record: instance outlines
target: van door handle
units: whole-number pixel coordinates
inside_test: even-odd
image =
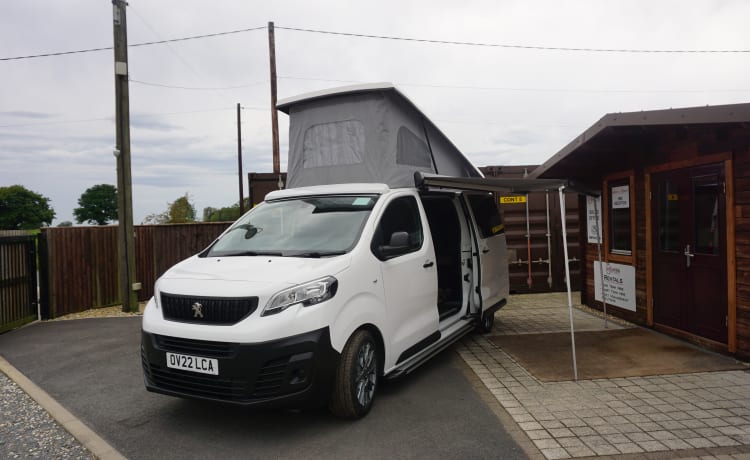
[[[485,254],[491,251],[490,250],[489,248],[483,248],[482,251],[483,254]]]
[[[423,264],[423,268],[428,268],[433,266],[434,264],[435,263],[431,261],[427,261]]]

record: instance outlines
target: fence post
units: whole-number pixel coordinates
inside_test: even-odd
[[[50,304],[49,269],[49,253],[47,233],[46,229],[43,228],[38,240],[38,259],[39,263],[38,267],[39,285],[39,309],[40,319],[44,320],[51,319]]]

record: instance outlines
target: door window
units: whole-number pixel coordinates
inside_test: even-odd
[[[713,174],[704,176],[694,177],[692,180],[694,199],[694,249],[696,253],[712,255],[718,255],[719,251],[719,237],[718,226],[719,204],[719,177]]]
[[[680,196],[675,186],[671,180],[667,179],[659,184],[658,195],[658,226],[659,250],[664,251],[678,251],[682,250],[679,231],[680,223],[680,211],[679,206]]]
[[[488,238],[503,232],[503,228],[502,221],[492,194],[472,194],[467,196],[469,204],[476,220],[482,238]]]
[[[387,259],[381,253],[381,246],[389,245],[392,234],[399,232],[406,232],[408,235],[408,247],[401,255],[417,251],[421,248],[424,238],[423,230],[418,206],[415,197],[411,196],[403,196],[395,199],[389,203],[382,216],[375,232],[371,246],[372,253],[381,260]]]
[[[609,182],[610,210],[609,216],[610,218],[609,226],[610,230],[610,251],[615,254],[619,254],[628,255],[632,254],[632,238],[630,191],[630,181],[627,179]]]

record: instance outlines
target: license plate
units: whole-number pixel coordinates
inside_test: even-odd
[[[167,352],[166,355],[167,363],[167,367],[175,369],[214,375],[219,375],[218,360],[216,359],[179,354]]]

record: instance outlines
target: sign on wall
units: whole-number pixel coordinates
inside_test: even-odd
[[[499,199],[500,204],[509,204],[526,203],[526,196],[501,196]]]
[[[601,263],[595,260],[594,267],[595,299],[602,302],[602,278],[604,282],[604,292],[607,304],[617,306],[632,311],[636,312],[635,279],[635,269],[633,266],[603,262],[604,268],[604,272],[602,276],[601,271]]]
[[[601,197],[597,197],[587,196],[587,239],[588,243],[596,244],[601,241],[603,243],[601,231],[602,221]]]
[[[630,207],[629,204],[630,196],[629,189],[629,185],[624,185],[611,188],[612,202],[612,209],[626,209]]]

